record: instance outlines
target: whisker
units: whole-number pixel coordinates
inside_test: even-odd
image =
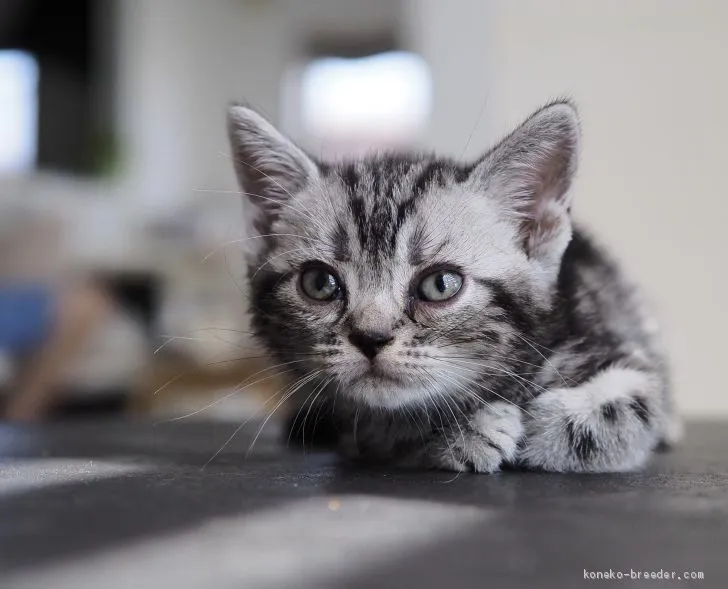
[[[536,348],[536,346],[526,338],[520,334],[516,333],[515,335],[539,354],[550,367],[554,370],[557,375],[562,381],[565,386],[569,386],[565,378],[561,374],[558,370],[548,358]],[[552,350],[547,350],[552,352]]]
[[[306,423],[311,410],[313,406],[322,393],[326,390],[326,388],[332,381],[334,377],[330,377],[328,380],[323,383],[318,387],[318,391],[309,405],[308,409],[304,417],[302,427],[302,445],[305,457],[306,446],[305,445],[305,433]]]
[[[323,243],[322,241],[306,236],[293,233],[270,233],[266,234],[261,234],[227,241],[215,248],[201,259],[202,264],[208,260],[208,259],[221,250],[233,244],[246,242],[251,240],[268,238],[271,237],[282,237],[286,236],[299,238],[317,243]]]
[[[276,373],[247,384],[242,384],[250,379],[265,372],[293,364],[309,361],[306,359],[300,359],[277,364],[264,368],[250,375],[238,383],[232,392],[212,402],[201,409],[195,411],[183,416],[178,416],[157,423],[165,423],[177,421],[196,415],[209,408],[216,405],[230,397],[235,395],[250,387],[270,379],[295,370],[295,367],[282,371]]]
[[[218,457],[243,428],[255,418],[259,412],[258,411],[238,425],[231,435],[227,439],[223,444],[200,469],[203,470]],[[276,407],[276,409],[290,397],[290,394],[287,395],[283,392],[288,389],[284,389],[284,391],[279,391],[270,397],[263,406],[264,407],[274,398],[280,394],[284,394],[283,398]],[[256,440],[262,430],[261,428],[256,436]]]
[[[317,377],[323,370],[316,370],[307,377],[302,378],[296,386],[282,398],[266,418],[255,435],[246,453],[246,459],[250,454],[254,446],[266,425],[281,406],[299,390],[309,382]]]
[[[435,394],[431,391],[426,389],[428,396],[439,416],[440,424],[442,430],[445,431],[445,426],[442,419],[443,415],[440,411]],[[451,442],[448,435],[444,435],[444,439],[453,462],[456,463],[455,453]],[[426,376],[431,380],[433,384],[437,384],[435,380],[428,372]],[[448,420],[448,428],[452,428],[452,423]],[[453,414],[451,409],[452,418],[455,419],[454,412]],[[439,398],[444,399],[440,396]],[[462,429],[461,434],[462,436]]]
[[[292,369],[284,370],[268,376],[259,379],[253,382],[240,387],[236,387],[233,391],[213,401],[202,408],[181,416],[176,416],[160,422],[156,422],[154,425],[176,422],[197,415],[210,408],[217,405],[227,399],[238,394],[255,385],[277,377],[287,373],[293,372],[296,369]]]
[[[491,371],[495,369],[495,373],[491,372],[490,374],[504,374],[524,382],[542,391],[542,392],[547,390],[546,388],[515,373],[497,364],[493,366],[473,361],[454,359],[454,362],[459,363],[455,366],[464,364],[473,365],[480,367],[487,368]],[[475,369],[470,369],[466,367],[460,366],[461,368],[475,372]]]
[[[257,267],[257,268],[251,277],[251,281],[256,276],[261,269],[274,260],[279,258],[287,254],[303,250],[302,246],[301,248],[297,248],[285,251],[278,254],[274,256],[269,257],[264,263]]]
[[[263,354],[263,355],[235,357],[206,363],[202,366],[208,367],[240,362],[247,360],[270,359],[270,354]],[[153,397],[168,387],[196,370],[197,365],[181,372],[168,380],[153,392]],[[321,355],[312,351],[311,353],[281,350],[287,354],[306,358],[317,357]]]
[[[507,398],[479,382],[475,381],[471,381],[469,384],[473,385],[499,398],[509,404],[517,408],[533,418],[534,416],[524,408]],[[489,405],[486,401],[472,393],[479,401],[485,403],[483,404]]]
[[[292,422],[291,426],[287,440],[287,446],[290,446],[290,442],[299,417],[309,399],[315,394],[317,390],[317,386],[313,388],[313,389],[302,403],[297,412]],[[305,446],[305,419],[301,427],[304,436],[302,442]]]

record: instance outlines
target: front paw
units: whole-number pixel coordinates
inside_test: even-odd
[[[519,443],[523,434],[523,428],[520,408],[504,402],[492,403],[480,410],[465,424],[449,428],[448,433],[432,447],[428,457],[432,465],[437,468],[462,472],[491,473],[500,470],[502,466],[515,460]]]
[[[526,427],[526,442],[520,456],[521,463],[528,468],[562,472],[620,472],[633,470],[644,465],[656,444],[661,416],[657,392],[649,375],[635,370],[612,368],[579,387],[549,390],[538,397],[527,407],[529,418]]]

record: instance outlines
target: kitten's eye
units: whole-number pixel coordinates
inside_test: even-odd
[[[418,288],[418,294],[422,300],[433,302],[438,302],[448,300],[457,294],[462,287],[463,277],[456,272],[445,270],[440,270],[429,275],[422,280]]]
[[[339,295],[341,288],[337,279],[330,271],[322,267],[314,267],[305,270],[301,276],[301,287],[304,293],[311,298],[318,301],[329,301],[334,299]]]

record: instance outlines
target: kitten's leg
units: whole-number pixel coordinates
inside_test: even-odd
[[[442,425],[426,432],[420,427],[406,433],[406,437],[402,436],[406,427],[392,423],[387,427],[374,423],[363,424],[358,428],[358,432],[352,431],[343,436],[341,448],[345,455],[352,459],[411,468],[421,468],[486,473],[495,472],[505,463],[514,462],[523,432],[521,409],[514,405],[498,401],[479,409],[468,418],[464,417],[455,422],[456,412],[451,422],[442,421]]]
[[[426,449],[424,460],[427,465],[437,468],[462,472],[490,473],[498,471],[504,464],[515,462],[519,445],[523,435],[522,410],[513,404],[498,401],[481,408],[466,422],[454,427],[449,427],[447,431],[442,433],[442,438],[431,441]]]
[[[532,401],[527,407],[526,440],[519,458],[524,465],[549,471],[610,472],[629,471],[642,466],[650,456],[662,434],[664,418],[662,407],[661,380],[654,374],[640,370],[613,366],[601,372],[582,385],[548,390]]]

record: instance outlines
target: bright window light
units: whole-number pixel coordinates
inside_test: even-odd
[[[409,140],[417,136],[429,119],[432,100],[432,84],[429,66],[419,55],[405,52],[389,52],[368,57],[351,59],[331,57],[316,59],[305,66],[301,80],[301,93],[302,125],[305,132],[317,138],[348,141],[354,138],[362,140]]]
[[[0,51],[0,173],[22,172],[32,168],[35,163],[37,147],[37,118],[38,100],[37,96],[38,68],[36,60],[28,53],[20,51]]]

